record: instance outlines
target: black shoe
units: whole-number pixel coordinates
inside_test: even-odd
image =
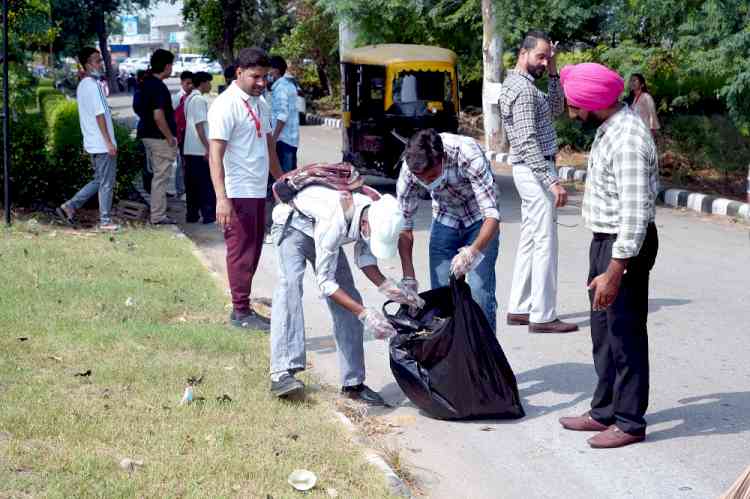
[[[152,222],[152,225],[175,225],[178,223],[170,217],[166,217],[156,222]]]
[[[272,381],[270,390],[273,395],[280,398],[296,395],[304,391],[305,384],[295,378],[292,374],[284,373],[278,381]]]
[[[363,402],[371,406],[387,406],[387,405],[383,398],[375,391],[363,384],[358,384],[360,385],[342,387],[341,391],[341,395],[346,398]]]
[[[270,321],[251,310],[250,312],[243,314],[239,314],[234,311],[231,312],[229,320],[232,326],[243,329],[256,330],[266,332],[270,331]]]

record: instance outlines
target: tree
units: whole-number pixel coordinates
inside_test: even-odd
[[[492,0],[482,0],[483,36],[483,95],[482,99],[485,141],[486,149],[492,151],[504,151],[509,148],[503,131],[499,108],[499,96],[503,74],[503,42],[502,37],[498,30],[495,12],[495,7]]]
[[[183,17],[190,22],[202,44],[208,47],[209,55],[218,58],[224,67],[232,63],[241,47],[256,46],[269,50],[279,43],[282,36],[290,31],[291,23],[286,0],[185,0],[183,7]]]
[[[331,95],[334,91],[332,82],[338,70],[337,46],[339,39],[338,27],[333,15],[319,8],[313,0],[301,0],[293,3],[295,15],[295,24],[291,31],[283,37],[280,46],[275,51],[290,61],[300,65],[303,60],[308,58],[314,61],[319,82],[326,95]]]
[[[59,30],[55,45],[60,53],[74,57],[82,47],[98,41],[105,67],[106,74],[113,88],[115,84],[115,75],[113,70],[111,56],[107,41],[110,31],[110,26],[114,24],[114,17],[122,8],[135,6],[145,9],[150,6],[151,0],[51,0],[52,12],[52,17]]]

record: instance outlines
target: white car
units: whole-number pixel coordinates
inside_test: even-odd
[[[148,58],[140,58],[130,57],[127,58],[119,64],[119,69],[126,72],[130,74],[136,74],[140,70],[146,70],[150,63]]]
[[[196,72],[201,70],[198,66],[203,56],[196,54],[178,54],[175,58],[173,66],[172,76],[179,76],[181,72],[186,71]]]

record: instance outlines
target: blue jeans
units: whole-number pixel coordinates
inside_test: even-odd
[[[472,243],[479,234],[483,221],[476,222],[468,227],[460,228],[452,228],[433,220],[431,231],[429,250],[430,279],[432,288],[448,286],[450,279],[450,265],[452,260],[457,254],[459,249]],[[497,304],[495,296],[496,281],[495,272],[495,266],[499,251],[499,233],[484,249],[484,258],[478,266],[467,275],[467,281],[472,291],[472,296],[484,312],[492,329],[496,331],[496,316]]]
[[[272,233],[277,256],[278,278],[274,291],[270,338],[271,354],[270,371],[272,375],[287,371],[294,373],[304,370],[306,366],[305,331],[303,307],[303,281],[307,263],[314,268],[315,258],[315,244],[312,238],[291,227],[287,227],[282,240],[283,225],[275,224],[272,229]],[[365,371],[363,341],[363,325],[353,313],[336,303],[330,298],[325,298],[333,321],[333,334],[336,345],[342,386],[355,386],[365,381]],[[335,277],[340,287],[356,301],[362,302],[361,297],[354,285],[353,276],[344,251],[340,249]]]
[[[282,172],[286,173],[297,168],[297,152],[298,148],[277,140],[276,145],[276,150]]]
[[[116,156],[111,156],[106,153],[99,154],[90,154],[93,170],[94,168],[94,179],[87,184],[74,195],[64,206],[78,210],[93,196],[98,193],[100,217],[100,224],[106,224],[111,223],[111,213],[110,213],[113,197],[113,191],[115,183],[117,164],[117,160]]]

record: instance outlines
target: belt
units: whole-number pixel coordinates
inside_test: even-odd
[[[555,159],[555,155],[549,155],[547,156],[543,156],[545,160],[550,161],[554,161]]]
[[[593,235],[594,240],[600,241],[603,240],[613,240],[617,238],[619,234],[604,233],[598,232],[594,232]],[[649,229],[653,227],[655,228],[655,223],[653,222],[649,222],[648,227]]]

